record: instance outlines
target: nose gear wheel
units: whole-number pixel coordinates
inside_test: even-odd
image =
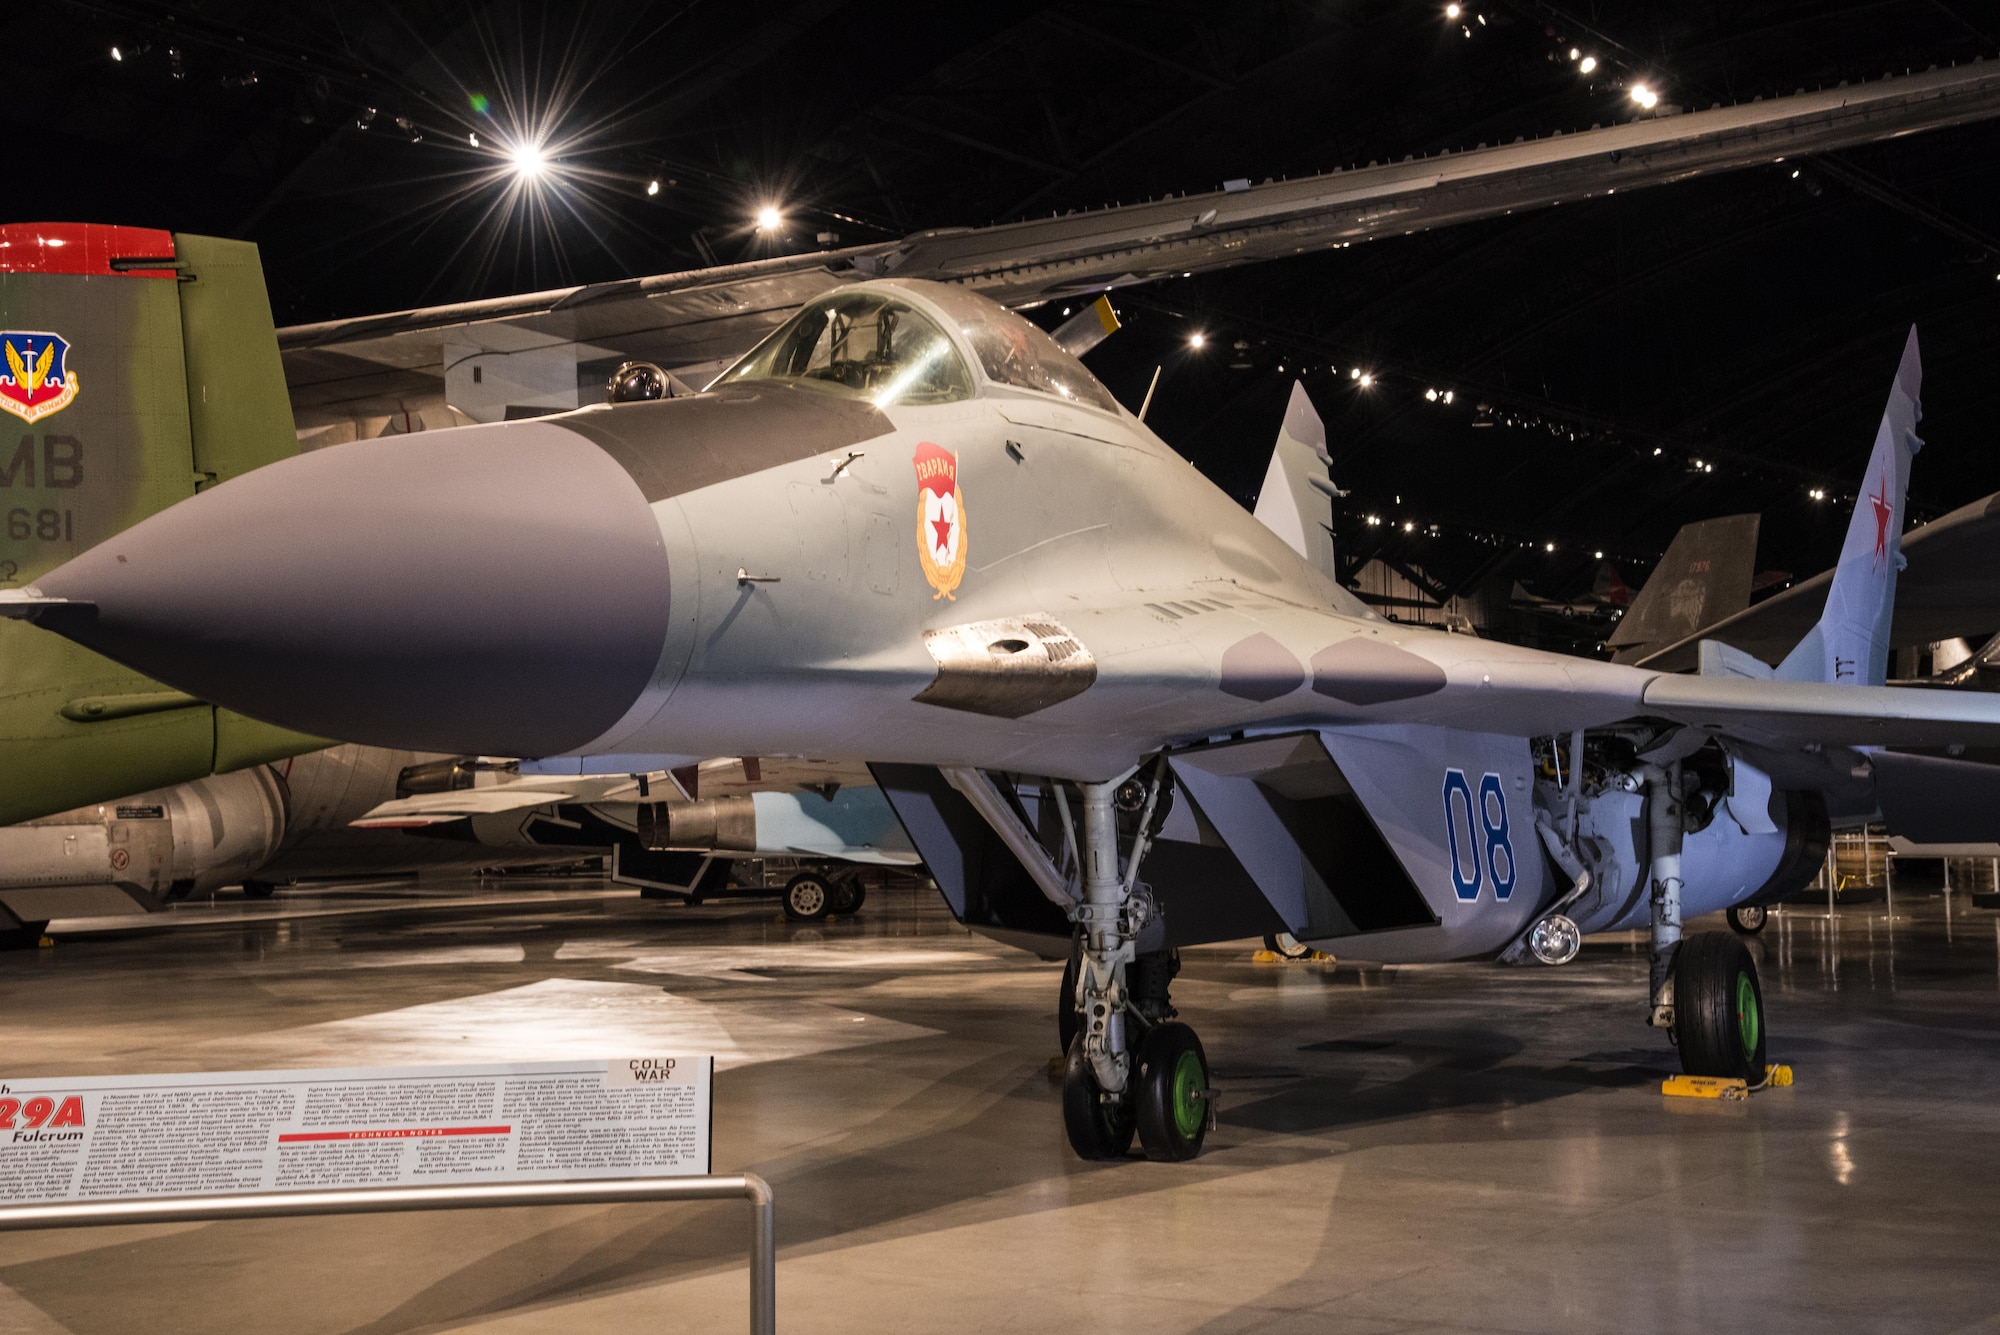
[[[1190,1027],[1175,1021],[1153,1026],[1142,1041],[1138,1051],[1134,1096],[1134,1109],[1139,1137],[1148,1157],[1158,1161],[1184,1161],[1198,1156],[1211,1121],[1212,1094],[1209,1068],[1199,1039]]]

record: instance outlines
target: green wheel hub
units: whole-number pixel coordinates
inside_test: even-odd
[[[1753,1054],[1757,1051],[1761,1032],[1761,1019],[1760,1006],[1754,981],[1748,973],[1738,972],[1735,984],[1735,1006],[1740,1036],[1745,1054]]]
[[[1201,1130],[1206,1114],[1203,1096],[1205,1092],[1201,1057],[1193,1051],[1183,1051],[1176,1062],[1171,1085],[1171,1109],[1176,1129],[1182,1137],[1192,1138]]]

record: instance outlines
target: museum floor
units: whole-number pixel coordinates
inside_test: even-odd
[[[1759,942],[1776,1060],[1795,1064],[1798,1084],[1734,1105],[1662,1098],[1671,1050],[1640,1022],[1643,961],[1633,942],[1593,941],[1570,967],[1258,965],[1248,944],[1190,951],[1174,999],[1205,1040],[1223,1095],[1220,1126],[1195,1164],[1082,1164],[1065,1147],[1050,1064],[1058,967],[965,933],[929,894],[874,894],[856,920],[792,926],[767,901],[677,908],[565,882],[510,879],[406,893],[367,888],[215,902],[140,934],[72,933],[53,948],[0,956],[5,1076],[454,1062],[685,1051],[716,1053],[715,1167],[767,1176],[779,1201],[779,1322],[786,1331],[2000,1331],[2000,914],[1900,888],[1893,923],[1881,904],[1776,915]],[[738,1330],[746,1321],[743,1207],[718,1204],[362,1217],[0,1235],[0,1333]]]

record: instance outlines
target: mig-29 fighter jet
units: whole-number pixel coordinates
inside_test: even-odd
[[[1762,1079],[1766,1030],[1755,964],[1733,934],[1681,937],[1682,917],[1797,889],[1819,865],[1830,823],[1873,816],[1875,749],[2000,741],[2000,698],[1881,686],[1920,376],[1914,334],[1898,372],[1825,618],[1780,668],[1721,651],[1685,678],[1384,622],[1335,583],[1308,518],[1294,547],[1208,482],[1044,333],[995,303],[957,287],[887,278],[815,298],[701,393],[335,446],[261,468],[178,503],[1,598],[7,610],[199,697],[285,727],[366,744],[552,758],[640,773],[715,754],[862,756],[958,915],[993,936],[1079,943],[1063,1108],[1070,1142],[1083,1157],[1196,1155],[1212,1120],[1203,1046],[1169,1004],[1179,945],[1279,931],[1390,962],[1523,954],[1564,961],[1584,929],[1645,925],[1652,941],[1647,1019],[1672,1033],[1689,1072]],[[1325,474],[1324,433],[1301,395],[1286,418],[1276,471]],[[1904,755],[1904,783],[1967,783],[1963,762]],[[1325,504],[1326,487],[1284,486],[1270,506]]]

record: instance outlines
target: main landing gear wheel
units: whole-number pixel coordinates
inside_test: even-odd
[[[834,892],[828,880],[818,873],[808,872],[797,875],[788,882],[784,892],[783,905],[786,917],[794,921],[820,921],[826,918],[831,908]]]
[[[1072,1148],[1081,1159],[1097,1161],[1121,1158],[1128,1152],[1136,1129],[1129,1098],[1106,1098],[1084,1051],[1084,1038],[1080,1035],[1069,1045],[1063,1085],[1063,1112],[1065,1128]]]
[[[858,911],[865,901],[865,889],[858,876],[851,874],[835,878],[831,883],[832,891],[829,912],[838,915],[851,915]]]
[[[1210,1122],[1210,1073],[1200,1041],[1190,1026],[1175,1021],[1155,1025],[1140,1043],[1135,1066],[1134,1109],[1138,1135],[1149,1159],[1178,1163],[1198,1156]]]
[[[252,879],[245,879],[240,886],[245,897],[253,899],[269,899],[274,896],[276,888],[275,884],[271,882]]]
[[[1289,960],[1301,960],[1309,958],[1314,952],[1312,948],[1302,943],[1298,939],[1288,932],[1265,934],[1264,941],[1266,948],[1281,958]]]
[[[1737,936],[1720,933],[1702,933],[1683,940],[1674,959],[1674,1029],[1684,1071],[1692,1075],[1742,1079],[1754,1085],[1764,1080],[1766,1061],[1764,1013],[1756,966],[1746,946]]]
[[[1747,905],[1730,908],[1727,912],[1727,919],[1732,929],[1741,935],[1756,935],[1763,930],[1767,923],[1768,911],[1764,905]]]

